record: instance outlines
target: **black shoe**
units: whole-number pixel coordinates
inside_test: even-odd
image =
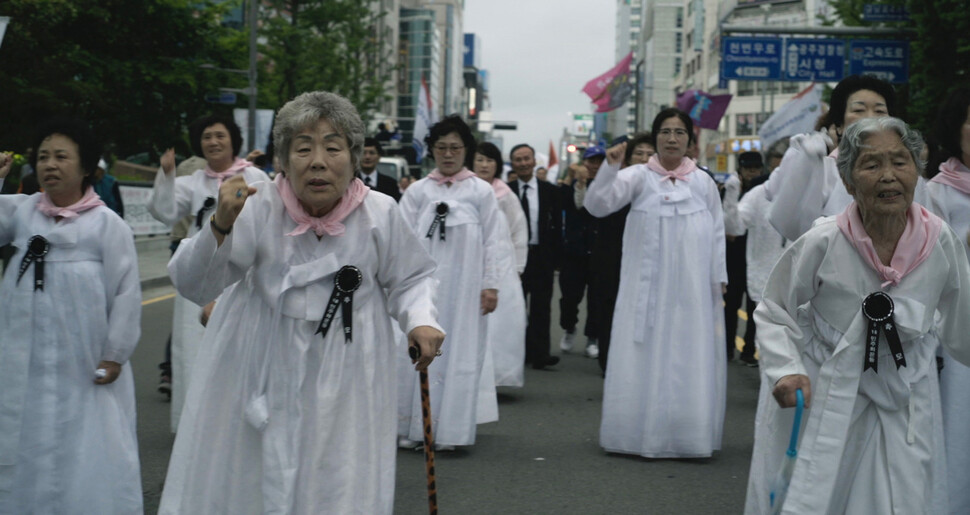
[[[746,355],[742,354],[740,357],[740,360],[745,363],[746,366],[751,367],[759,367],[758,360],[752,355]]]
[[[553,366],[559,363],[560,358],[556,356],[547,356],[534,360],[532,367],[533,369],[540,370],[547,368],[545,367]]]

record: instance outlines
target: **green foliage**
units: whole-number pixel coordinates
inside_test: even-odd
[[[248,85],[245,75],[198,67],[203,64],[235,69],[248,69],[248,30],[228,28],[221,23],[224,14],[245,4],[242,0],[3,0],[0,14],[11,17],[0,51],[0,100],[0,149],[22,150],[29,146],[35,124],[54,114],[72,115],[88,121],[106,143],[108,152],[122,157],[146,151],[154,158],[166,147],[175,146],[180,154],[191,154],[186,137],[188,123],[202,115],[248,105],[246,96],[240,94],[236,106],[205,104],[204,95],[221,87],[244,88]],[[373,33],[381,17],[370,10],[376,0],[275,0],[262,2],[257,107],[275,109],[303,91],[325,89],[345,95],[365,114],[388,97],[385,87],[390,73],[375,73],[375,63],[387,62]]]
[[[50,115],[61,114],[76,116],[90,122],[109,150],[120,155],[170,146],[182,140],[186,121],[210,110],[203,100],[203,73],[197,65],[209,61],[218,50],[218,40],[227,30],[219,25],[221,14],[230,4],[218,6],[185,0],[5,0],[3,14],[12,17],[0,51],[0,65],[4,78],[0,83],[0,118],[6,122],[0,126],[0,147],[22,149],[28,145],[35,125]]]
[[[873,24],[862,20],[863,5],[867,3],[880,3],[906,6],[911,15],[911,22],[881,24],[890,27],[907,27],[916,29],[916,33],[910,42],[910,56],[909,83],[897,86],[897,94],[900,107],[900,116],[926,134],[931,128],[940,104],[953,87],[966,83],[970,75],[970,12],[964,0],[830,0],[828,2],[845,26],[865,26]],[[820,18],[825,25],[832,25],[836,17],[826,19]]]
[[[261,50],[265,58],[260,76],[261,99],[278,106],[304,91],[327,90],[346,96],[364,116],[389,97],[385,87],[390,79],[390,71],[380,72],[378,64],[391,58],[382,52],[376,32],[384,13],[375,15],[371,8],[376,0],[273,0],[264,3],[269,9],[264,13],[261,34],[267,41]]]

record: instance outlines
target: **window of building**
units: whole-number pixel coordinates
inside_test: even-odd
[[[799,92],[802,88],[802,84],[798,82],[783,82],[781,88],[781,92],[787,94],[791,94]]]
[[[676,10],[676,18],[675,27],[678,28],[682,28],[683,26],[683,8],[679,6]]]
[[[635,6],[637,7],[632,7],[631,12],[631,16],[639,16],[641,13],[641,7],[639,6]]]
[[[674,32],[675,46],[675,52],[677,53],[681,53],[682,51],[682,41],[681,34],[680,32],[676,32],[675,34]]]
[[[765,122],[773,113],[756,113],[755,117],[756,123],[755,130],[759,130]]]
[[[679,74],[681,70],[682,62],[681,58],[680,57],[676,57],[674,61],[674,74],[675,76]]]
[[[752,114],[738,114],[736,117],[736,127],[735,134],[738,136],[749,136],[755,134],[755,116]]]
[[[686,38],[686,46],[688,49],[692,48],[693,32],[694,31],[691,31],[687,33]]]
[[[755,81],[737,81],[737,96],[751,96],[755,94]]]

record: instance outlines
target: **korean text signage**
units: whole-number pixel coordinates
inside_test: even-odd
[[[724,37],[723,44],[721,71],[723,78],[728,79],[759,80],[780,80],[782,73],[783,46],[781,38],[740,37]]]
[[[901,22],[910,20],[910,16],[908,11],[905,6],[897,5],[875,4],[864,4],[862,16],[863,21],[872,22]]]
[[[839,81],[844,77],[845,49],[845,44],[844,40],[824,39],[790,38],[785,41],[786,63],[784,76],[786,80],[801,81],[819,81],[834,82]]]
[[[850,74],[871,74],[891,83],[902,83],[908,81],[909,49],[908,41],[899,41],[885,40],[881,41],[871,40],[857,40],[851,42],[849,51],[850,61]]]
[[[908,81],[909,45],[907,41],[871,40],[849,40],[847,49],[845,40],[800,38],[724,37],[720,78],[724,80],[810,81],[837,82],[846,76],[846,60],[849,65],[848,74],[872,74],[893,83],[900,83]]]

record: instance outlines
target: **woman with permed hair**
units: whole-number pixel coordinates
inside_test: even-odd
[[[132,232],[128,225],[102,202],[91,186],[101,149],[87,123],[72,119],[54,119],[41,126],[34,141],[35,155],[32,164],[44,192],[30,195],[0,195],[0,245],[11,243],[17,249],[0,287],[0,513],[87,513],[142,514],[143,500],[136,430],[134,383],[129,360],[140,337],[141,291]],[[11,155],[0,153],[0,187],[11,166]]]
[[[486,315],[495,310],[498,302],[501,276],[511,263],[513,253],[507,226],[502,218],[492,186],[478,178],[471,170],[476,143],[468,125],[455,115],[445,118],[430,128],[426,143],[437,166],[428,176],[409,186],[399,205],[405,220],[418,235],[423,246],[431,255],[437,265],[434,276],[438,283],[436,303],[439,311],[439,322],[448,334],[448,342],[441,357],[428,368],[435,441],[439,450],[452,450],[457,446],[469,446],[475,443],[479,384],[486,350]],[[422,415],[417,375],[404,373],[408,368],[406,359],[399,357],[399,409],[398,432],[400,447],[416,447],[423,434]]]
[[[274,136],[281,171],[274,181],[248,185],[244,175],[224,180],[210,225],[180,246],[168,268],[178,291],[200,306],[221,295],[208,324],[171,458],[160,507],[161,514],[265,514],[393,513],[395,476],[395,361],[408,350],[395,344],[392,317],[420,352],[416,368],[424,368],[433,360],[443,340],[434,305],[434,263],[401,216],[392,197],[374,194],[355,176],[362,155],[364,125],[352,103],[334,93],[306,92],[283,106],[276,117]]]
[[[189,229],[188,238],[205,229],[214,211],[219,187],[225,180],[240,174],[250,183],[268,180],[267,175],[249,162],[237,157],[241,151],[242,137],[239,127],[230,117],[211,115],[200,118],[190,125],[189,134],[193,153],[206,159],[206,167],[186,176],[176,177],[174,149],[169,149],[163,154],[148,204],[148,210],[157,220],[169,226],[190,215],[194,217]],[[176,432],[192,375],[192,368],[205,330],[200,318],[203,314],[203,307],[189,301],[183,295],[177,295],[174,303],[171,344],[171,365],[172,379],[171,402],[171,431]]]

